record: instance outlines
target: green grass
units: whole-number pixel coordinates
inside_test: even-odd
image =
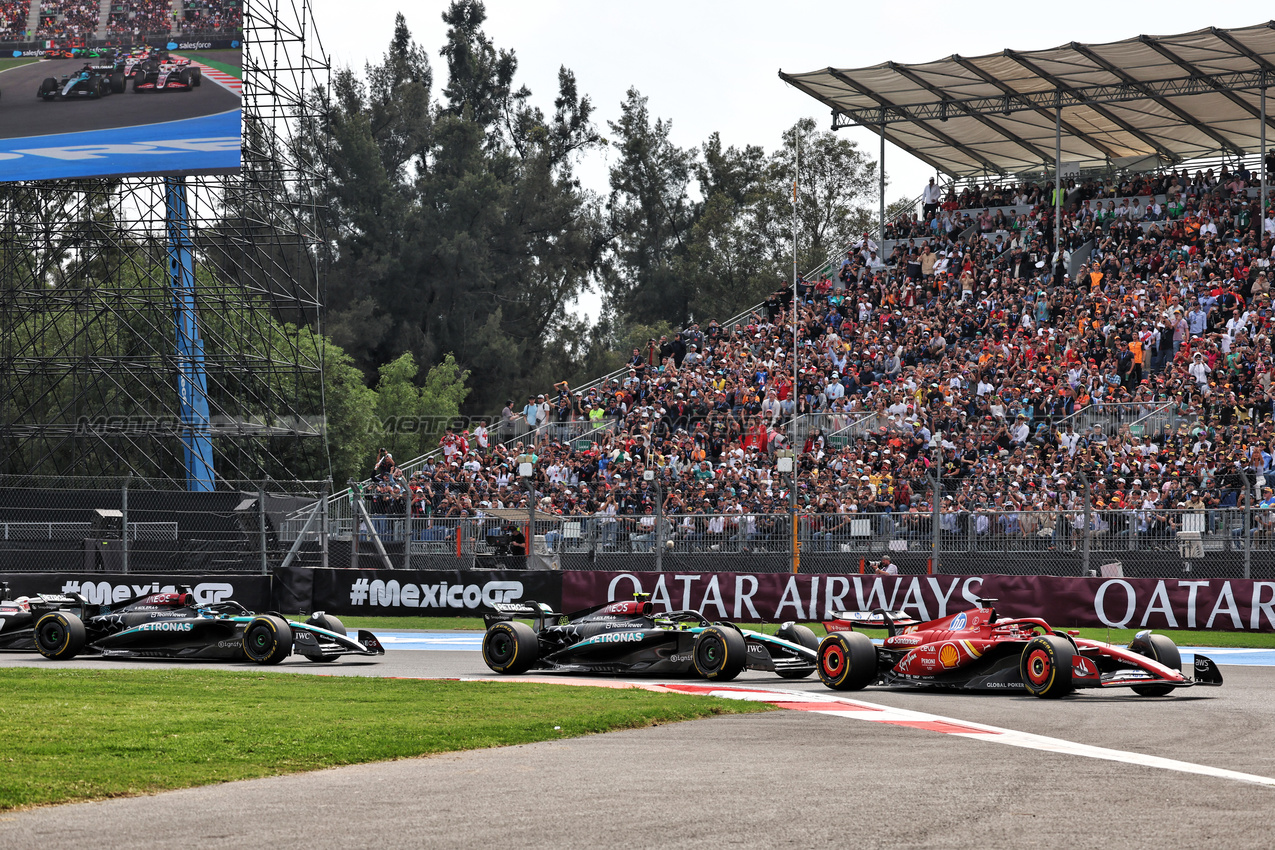
[[[0,72],[24,65],[40,61],[37,57],[25,57],[23,58],[10,58],[0,59]]]
[[[184,52],[180,54],[174,53],[172,55],[190,59],[208,66],[241,80],[243,76],[243,69],[239,66],[210,59],[202,55],[198,52]]]
[[[0,759],[0,811],[38,805],[124,796],[343,765],[556,739],[704,717],[771,709],[763,704],[643,691],[539,684],[435,682],[200,670],[187,667],[173,670],[77,671],[13,668],[0,670],[0,737],[5,743]]]
[[[475,617],[373,617],[352,616],[340,618],[347,627],[356,628],[393,630],[408,629],[431,630],[484,630],[483,620]],[[1275,633],[1154,629],[1169,636],[1179,645],[1236,648],[1275,648]],[[1081,637],[1118,644],[1128,644],[1139,629],[1078,628]],[[778,623],[752,624],[742,623],[742,627],[771,634],[779,628]],[[826,633],[821,623],[806,623],[818,637],[823,637]],[[885,638],[885,630],[862,629],[864,633],[874,638]]]

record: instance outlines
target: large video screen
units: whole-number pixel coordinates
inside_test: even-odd
[[[23,44],[0,45],[0,181],[162,174],[234,173],[240,167],[243,69],[241,31],[237,25],[220,32],[181,35],[176,32],[222,23],[221,18],[190,18],[190,11],[205,12],[212,0],[185,3],[186,19],[180,21],[170,12],[174,6],[151,0],[133,0],[125,3],[112,2],[112,9],[125,9],[126,18],[111,14],[112,27],[95,26],[93,32],[106,38],[51,38]],[[158,37],[143,37],[134,22],[151,7],[161,26],[174,31]],[[66,32],[63,19],[54,20],[49,32]],[[90,4],[75,4],[73,8],[97,10],[97,0]],[[45,0],[40,9],[58,6],[58,0]]]

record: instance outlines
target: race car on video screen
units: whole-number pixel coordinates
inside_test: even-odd
[[[88,651],[104,657],[246,660],[265,665],[279,663],[295,652],[314,662],[332,662],[344,655],[383,655],[385,650],[373,633],[360,629],[352,639],[339,619],[318,611],[303,622],[291,621],[276,614],[254,614],[232,600],[199,606],[188,588],[178,592],[140,595],[113,605],[91,605],[78,593],[19,597],[11,600],[5,587],[6,601],[0,602],[0,649],[37,650],[48,659],[66,660]]]
[[[174,91],[188,91],[201,85],[202,79],[201,69],[195,66],[188,60],[168,57],[163,59],[155,58],[144,59],[133,66],[130,76],[133,82],[132,86],[133,92]]]
[[[96,99],[105,97],[112,93],[121,93],[125,91],[126,80],[123,76],[116,73],[115,64],[99,65],[86,64],[80,71],[57,78],[51,77],[45,78],[40,85],[37,96],[46,101],[86,98]]]
[[[745,669],[772,671],[784,678],[802,678],[814,672],[818,638],[806,627],[785,622],[774,636],[744,629],[728,622],[710,622],[696,611],[677,611],[656,615],[647,594],[637,594],[634,600],[605,604],[569,615],[557,614],[541,603],[501,603],[494,606],[498,613],[484,616],[487,628],[482,645],[483,659],[494,672],[516,675],[532,669],[586,673],[621,674],[697,675],[719,681],[731,680]],[[515,617],[535,619],[535,628],[516,621]]]
[[[1026,692],[1042,698],[1062,697],[1077,689],[1128,687],[1141,696],[1164,696],[1179,688],[1200,685],[1221,686],[1223,677],[1212,659],[1196,654],[1193,679],[1182,675],[1179,649],[1168,636],[1141,631],[1127,648],[1079,637],[1077,632],[1058,632],[1040,618],[1002,619],[991,605],[995,599],[979,599],[977,608],[928,622],[919,622],[900,611],[840,612],[824,624],[829,634],[818,646],[818,672],[823,683],[834,690],[858,690],[872,684],[977,691]],[[887,636],[879,647],[855,628],[886,628]]]

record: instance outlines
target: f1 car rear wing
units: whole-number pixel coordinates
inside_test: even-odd
[[[885,628],[890,636],[897,634],[899,628],[918,624],[922,622],[900,610],[890,611],[880,608],[869,611],[853,612],[845,611],[831,613],[832,619],[822,623],[828,632],[841,631],[853,631],[856,626],[860,628]]]
[[[535,628],[538,632],[546,625],[563,615],[552,610],[551,606],[530,600],[524,602],[508,603],[494,603],[492,606],[497,613],[483,615],[485,628],[489,628],[497,622],[508,621],[516,619],[535,619]]]

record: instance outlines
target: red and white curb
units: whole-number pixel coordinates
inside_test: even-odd
[[[935,732],[978,740],[1066,755],[1079,756],[1275,787],[1275,778],[1267,777],[1155,756],[1100,747],[962,720],[839,697],[806,692],[715,687],[699,685],[665,684],[664,689],[683,693],[768,703],[784,709],[813,712],[825,715]]]
[[[210,81],[232,92],[237,95],[242,96],[242,80],[236,77],[192,59],[191,64],[200,69],[203,79]]]

